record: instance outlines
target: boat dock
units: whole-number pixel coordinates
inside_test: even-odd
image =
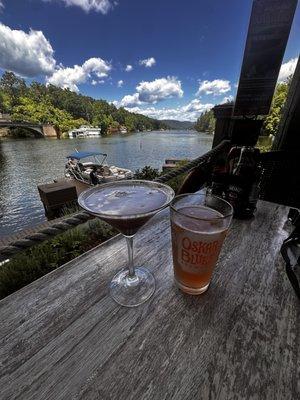
[[[181,164],[190,160],[185,159],[181,159],[171,158],[169,159],[165,159],[165,164],[163,164],[162,169],[163,173],[164,172],[174,169],[178,168]]]

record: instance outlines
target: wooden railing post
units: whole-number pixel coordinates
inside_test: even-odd
[[[216,119],[215,133],[214,136],[213,144],[213,148],[215,147],[224,140],[225,140],[229,139],[230,135],[231,115],[232,117],[233,108],[233,104],[221,104],[223,105],[218,105],[213,108],[213,112]]]

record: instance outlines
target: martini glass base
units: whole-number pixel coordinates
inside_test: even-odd
[[[113,299],[119,304],[123,306],[129,307],[133,307],[138,306],[143,303],[147,301],[153,294],[155,290],[155,280],[153,276],[146,268],[142,267],[135,267],[135,275],[132,277],[129,276],[129,269],[124,269],[118,272],[113,278],[110,284],[110,293]]]

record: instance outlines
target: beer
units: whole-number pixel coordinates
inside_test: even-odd
[[[176,211],[172,208],[171,222],[172,240],[173,260],[175,281],[178,287],[185,292],[191,294],[200,294],[207,290],[225,238],[231,219],[232,209],[228,203],[224,201],[226,204],[230,214],[224,215],[219,211],[202,204],[194,204],[178,207]],[[215,197],[217,202],[221,202],[224,200]],[[196,195],[186,195],[189,196],[198,196]]]

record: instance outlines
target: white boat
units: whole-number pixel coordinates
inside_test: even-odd
[[[84,126],[79,127],[81,128],[75,129],[74,129],[68,132],[69,138],[80,138],[93,137],[97,137],[101,136],[101,129],[100,127],[92,128],[94,127]]]
[[[68,161],[65,168],[65,177],[69,179],[73,179],[87,185],[87,187],[92,185],[91,179],[90,175],[94,168],[96,169],[96,175],[98,182],[98,184],[110,182],[118,180],[131,179],[134,175],[132,171],[128,169],[119,167],[112,165],[106,164],[107,154],[96,151],[79,151],[75,151],[67,156]],[[80,162],[85,158],[86,162]],[[99,156],[103,157],[100,161]],[[91,161],[89,159],[90,157]]]

